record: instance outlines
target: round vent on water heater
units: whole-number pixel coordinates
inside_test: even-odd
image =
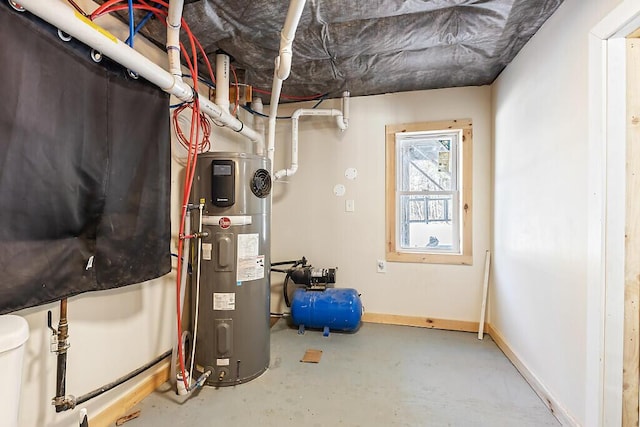
[[[271,190],[272,180],[269,172],[265,169],[258,169],[254,174],[251,183],[251,189],[254,195],[260,198],[264,198],[268,196]]]

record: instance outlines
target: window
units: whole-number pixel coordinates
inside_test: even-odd
[[[472,120],[440,121],[386,126],[386,258],[390,261],[460,264],[472,264],[472,219],[471,215],[472,141]]]

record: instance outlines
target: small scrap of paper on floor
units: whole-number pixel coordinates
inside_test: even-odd
[[[312,349],[307,349],[303,357],[300,361],[302,362],[311,363],[319,363],[322,356],[322,350]]]

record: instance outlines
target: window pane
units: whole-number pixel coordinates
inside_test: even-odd
[[[399,190],[404,191],[452,191],[457,189],[455,163],[457,135],[453,134],[444,135],[422,136],[418,138],[410,136],[402,138],[399,148],[399,164],[398,175]]]
[[[428,196],[420,195],[401,195],[398,209],[400,221],[399,228],[399,244],[401,249],[420,251],[428,251],[459,252],[459,233],[454,227],[454,195],[432,195]]]

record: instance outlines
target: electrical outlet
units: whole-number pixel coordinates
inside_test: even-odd
[[[384,260],[377,260],[377,272],[380,273],[386,273],[386,261]]]

